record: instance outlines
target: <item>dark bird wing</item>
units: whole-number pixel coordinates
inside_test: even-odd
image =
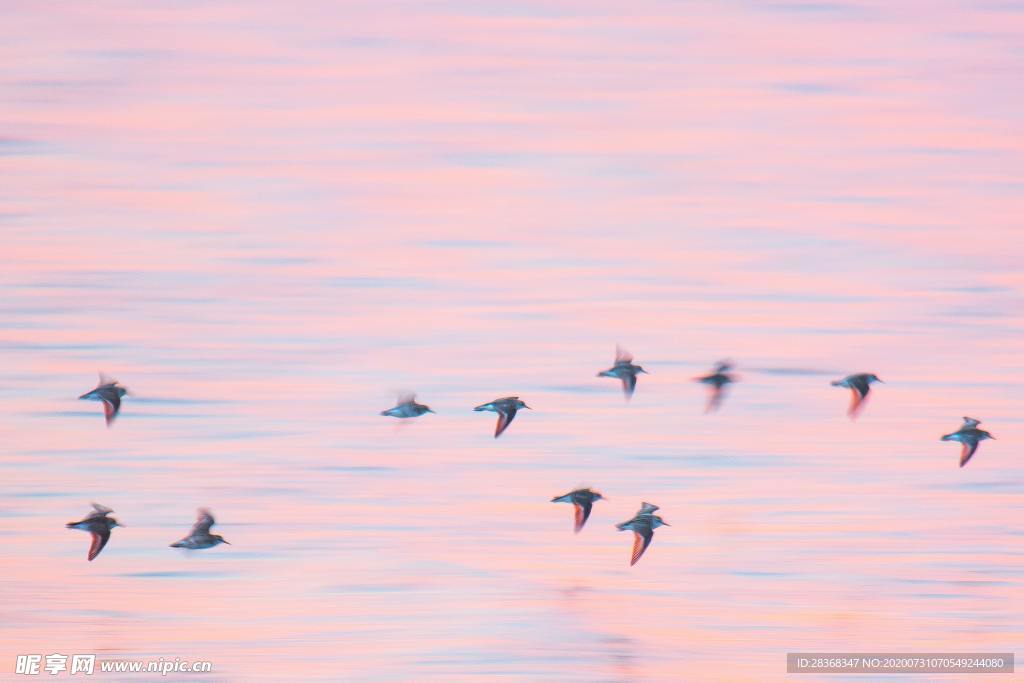
[[[575,515],[575,523],[574,530],[577,534],[583,528],[591,513],[593,504],[590,500],[574,501]]]
[[[87,519],[91,519],[104,517],[113,512],[113,510],[105,506],[95,503],[90,503],[94,510],[87,517]]]
[[[651,542],[653,537],[653,529],[649,526],[645,525],[639,530],[634,528],[634,543],[631,557],[630,566],[634,566],[642,556]]]
[[[190,536],[198,535],[202,536],[209,535],[210,529],[215,522],[213,517],[209,510],[203,508],[198,511],[198,518],[191,531]]]
[[[972,440],[964,441],[962,445],[960,461],[959,467],[964,467],[974,454],[978,447],[979,442],[976,438]]]
[[[497,412],[498,414],[498,418],[494,435],[494,438],[498,438],[513,420],[517,412],[517,408],[513,406],[502,406]]]
[[[100,525],[96,524],[90,528],[91,537],[92,539],[88,555],[88,561],[94,560],[106,545],[110,536],[110,528],[105,525]]]
[[[105,421],[108,426],[113,422],[119,412],[120,404],[120,397],[115,394],[105,394],[101,396],[103,404],[105,417]]]
[[[615,365],[624,364],[631,364],[634,358],[633,354],[617,345],[616,350]]]
[[[708,401],[706,406],[705,413],[710,413],[716,411],[720,405],[723,393],[722,385],[714,384],[710,389]]]
[[[637,378],[635,373],[630,372],[622,376],[621,380],[623,385],[623,390],[626,397],[631,398],[634,393],[637,381]]]
[[[851,384],[851,401],[848,410],[848,414],[851,418],[857,416],[861,409],[868,390],[866,388],[862,393],[855,385]]]

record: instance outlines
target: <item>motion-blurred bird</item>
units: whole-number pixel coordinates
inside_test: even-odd
[[[695,381],[709,385],[710,393],[705,413],[709,413],[717,410],[724,395],[726,386],[736,381],[734,376],[728,373],[734,366],[731,361],[718,361],[712,374],[696,378]]]
[[[874,382],[884,382],[875,374],[862,373],[848,376],[842,379],[831,382],[831,386],[837,386],[851,389],[852,395],[851,402],[848,410],[848,414],[851,419],[855,418],[861,410],[870,390],[870,384]]]
[[[222,536],[210,533],[210,529],[215,522],[214,518],[208,509],[200,508],[198,512],[198,518],[187,537],[169,545],[172,547],[177,547],[189,549],[203,549],[213,547],[221,543],[230,544]]]
[[[111,529],[118,526],[123,526],[115,519],[108,516],[114,510],[92,502],[93,511],[80,521],[67,523],[65,527],[88,531],[92,539],[88,554],[88,561],[95,559],[109,541]]]
[[[434,411],[424,404],[417,403],[415,394],[408,394],[400,397],[396,406],[390,409],[385,410],[380,413],[383,416],[390,416],[400,418],[407,418],[416,417],[426,413],[434,413]]]
[[[581,488],[570,492],[566,494],[552,498],[551,502],[557,503],[564,502],[573,504],[575,511],[575,521],[574,530],[578,534],[585,524],[591,513],[593,504],[596,500],[603,500],[603,495],[588,488]]]
[[[108,428],[119,413],[122,397],[129,393],[125,387],[115,380],[107,377],[101,372],[99,376],[99,382],[96,388],[80,396],[78,400],[99,400],[103,402],[106,423]]]
[[[633,355],[621,348],[617,346],[616,353],[615,363],[612,368],[598,373],[597,377],[613,377],[621,380],[625,397],[628,400],[633,396],[637,381],[637,374],[641,373],[650,374],[640,366],[633,364]]]
[[[523,408],[530,409],[527,405],[516,396],[512,396],[498,399],[475,407],[473,411],[487,411],[494,412],[498,414],[494,438],[498,438],[505,430],[515,417],[518,410]]]
[[[641,508],[632,519],[616,525],[619,531],[630,530],[634,531],[635,538],[631,557],[630,566],[635,565],[652,541],[654,529],[663,526],[670,526],[659,516],[653,514],[660,507],[643,501]]]
[[[978,447],[980,441],[987,439],[996,439],[989,432],[976,428],[981,421],[976,419],[964,416],[962,425],[958,431],[941,437],[941,441],[954,441],[962,443],[960,462],[960,468],[964,467],[974,454]]]

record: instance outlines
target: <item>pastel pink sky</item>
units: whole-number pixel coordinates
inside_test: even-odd
[[[1022,642],[1022,392],[1024,156],[1024,5],[1012,2],[200,2],[45,4],[8,1],[0,31],[0,429],[0,679],[12,673],[16,654],[54,652],[212,660],[217,680],[482,680],[784,680],[786,651],[1011,651]],[[667,522],[638,566],[627,567],[632,538],[614,529],[645,500],[659,504]],[[95,563],[85,562],[88,535],[63,528],[97,500],[125,523]],[[736,359],[741,379],[717,415],[703,416],[704,389],[691,381],[723,356]],[[189,530],[197,506],[212,508],[230,545],[188,556],[165,547]],[[109,431],[99,405],[77,401],[103,369],[135,391]],[[594,376],[610,365],[618,342],[648,370],[629,405],[614,381]],[[848,395],[828,381],[861,370],[884,378],[856,423],[845,418]],[[961,471],[958,445],[938,442],[968,414],[996,434]],[[572,535],[572,509],[547,500],[581,484],[605,492],[583,534]],[[495,442],[492,415],[471,412],[474,405],[512,393],[532,406]],[[408,389],[438,412],[404,425],[376,414]]]

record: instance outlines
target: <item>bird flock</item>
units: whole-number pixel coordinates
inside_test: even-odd
[[[661,508],[649,502],[642,502],[640,508],[632,518],[616,525],[618,531],[633,531],[634,541],[629,566],[635,565],[650,545],[656,528],[670,525],[655,513]],[[112,529],[123,525],[110,515],[114,510],[92,502],[93,511],[81,520],[67,523],[66,528],[88,531],[92,537],[87,557],[90,562],[96,558],[109,541]],[[206,549],[229,543],[221,536],[210,532],[216,520],[207,508],[199,508],[198,518],[188,535],[169,546],[193,550]],[[117,381],[100,373],[98,386],[78,399],[102,401],[106,423],[109,428],[121,410],[121,398],[132,393]],[[720,407],[727,387],[738,379],[730,372],[735,366],[731,360],[718,361],[711,373],[693,380],[708,386],[710,392],[704,413],[716,412]],[[965,466],[975,454],[981,441],[996,438],[988,432],[978,428],[980,420],[964,416],[962,426],[955,432],[941,436],[941,441],[952,441],[961,443],[960,467]],[[638,374],[649,374],[642,366],[633,364],[633,355],[618,346],[614,366],[598,373],[597,377],[610,377],[620,380],[626,401],[630,400],[636,390]],[[873,383],[885,383],[874,373],[856,373],[831,382],[832,386],[851,389],[851,401],[846,413],[854,420],[863,410]],[[568,503],[574,505],[574,533],[580,533],[589,518],[595,502],[604,499],[602,494],[589,488],[580,488],[550,499],[554,503]],[[472,409],[477,412],[492,412],[498,414],[493,438],[501,437],[521,409],[531,409],[517,395],[495,399]],[[428,406],[417,402],[415,394],[400,396],[396,406],[383,411],[379,415],[404,419],[415,418],[434,411]]]

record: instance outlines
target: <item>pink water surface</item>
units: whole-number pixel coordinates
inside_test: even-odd
[[[215,670],[200,680],[367,680],[784,681],[786,651],[1016,651],[1024,640],[1024,355],[1024,87],[1024,5],[1013,2],[530,2],[11,2],[0,28],[0,678],[13,677],[16,654],[95,653],[107,658],[212,660]],[[86,562],[88,535],[63,528],[96,500],[125,523],[94,563]],[[668,521],[640,563],[628,567],[631,537],[614,529],[648,499]],[[741,379],[717,415],[703,416],[704,388],[690,381],[722,357],[736,358]],[[198,506],[210,506],[229,545],[189,555],[166,547],[187,532]],[[103,369],[135,392],[109,431],[98,404],[77,401]],[[610,365],[619,342],[649,371],[627,405],[615,381],[594,376]],[[883,377],[859,421],[846,419],[847,394],[828,381],[859,370]],[[974,415],[996,436],[961,470],[958,446],[937,440]],[[530,404],[499,441],[474,405],[512,393]],[[604,492],[584,532],[572,535],[572,508],[547,501],[581,484]],[[438,412],[405,425],[377,415],[408,389]]]

